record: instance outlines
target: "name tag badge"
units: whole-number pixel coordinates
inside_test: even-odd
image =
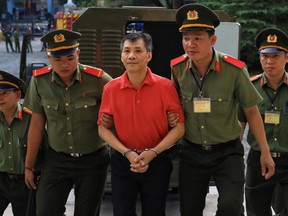
[[[194,110],[195,113],[210,113],[211,111],[211,99],[209,98],[193,98]]]
[[[278,111],[265,111],[265,117],[264,122],[268,124],[279,124],[280,122],[280,112]]]

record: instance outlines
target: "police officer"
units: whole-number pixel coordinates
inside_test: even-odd
[[[29,187],[36,188],[33,178],[33,173],[28,170],[33,169],[36,155],[39,144],[39,138],[43,132],[45,125],[47,126],[48,137],[50,146],[48,150],[44,169],[39,183],[36,197],[37,211],[38,216],[62,215],[65,211],[65,206],[69,193],[73,186],[75,187],[75,210],[74,215],[79,216],[93,216],[95,212],[99,213],[108,167],[110,160],[108,148],[98,135],[97,117],[100,104],[103,86],[112,79],[107,73],[100,69],[80,64],[78,61],[80,52],[78,40],[82,35],[77,32],[62,29],[49,32],[40,39],[47,44],[46,54],[51,65],[34,71],[24,103],[33,111],[28,139],[28,150],[26,162],[26,174],[25,179],[26,183]]]
[[[258,106],[261,114],[265,129],[267,140],[270,147],[271,155],[275,164],[275,175],[271,178],[267,180],[261,175],[261,167],[259,160],[261,155],[258,142],[253,135],[251,130],[248,131],[247,141],[251,147],[247,159],[247,169],[245,190],[247,215],[250,216],[255,215],[268,216],[272,215],[271,210],[271,203],[274,190],[278,182],[281,188],[284,199],[282,199],[284,206],[279,213],[288,213],[288,145],[287,140],[288,126],[288,74],[285,70],[285,66],[288,59],[288,38],[286,34],[279,29],[273,28],[268,28],[261,31],[256,38],[256,46],[259,50],[260,63],[264,72],[251,78],[252,83],[264,99]],[[242,110],[239,110],[239,118],[242,123],[244,130],[247,120]]]
[[[215,28],[220,24],[219,18],[213,11],[203,5],[194,3],[182,6],[177,12],[176,19],[181,26],[179,30],[182,34],[182,43],[185,54],[171,61],[172,71],[172,78],[177,86],[184,110],[185,116],[185,134],[183,139],[179,144],[179,178],[180,210],[182,216],[202,216],[208,187],[212,175],[219,193],[216,216],[238,216],[244,214],[243,202],[244,184],[244,163],[243,158],[244,150],[239,138],[241,131],[241,127],[237,118],[237,103],[243,106],[249,123],[260,146],[262,155],[261,159],[262,173],[266,180],[274,174],[274,164],[270,154],[259,112],[257,105],[262,99],[251,83],[244,63],[234,58],[217,51],[213,47],[216,42]]]
[[[25,85],[24,81],[21,80],[9,73],[4,71],[0,71],[0,215],[3,215],[6,208],[11,203],[13,214],[15,216],[22,216],[25,214],[27,207],[29,193],[29,189],[26,187],[24,179],[24,168],[27,145],[27,134],[32,112],[19,103],[19,101],[24,95]],[[35,215],[35,208],[34,212],[31,216]]]

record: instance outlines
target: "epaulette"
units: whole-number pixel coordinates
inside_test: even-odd
[[[172,67],[181,62],[187,59],[189,57],[185,54],[184,54],[180,56],[171,60],[170,63],[170,67]]]
[[[243,62],[233,57],[226,55],[224,55],[223,58],[223,60],[241,69],[245,66],[245,62]]]
[[[29,114],[32,115],[32,111],[26,107],[22,107],[24,108],[22,109],[24,112]]]
[[[51,72],[51,69],[53,69],[49,66],[42,68],[33,70],[33,76],[38,76]]]
[[[256,80],[257,80],[262,77],[259,73],[258,75],[257,75],[250,77],[250,81],[252,82]]]
[[[93,75],[97,77],[100,77],[100,79],[103,75],[103,71],[100,69],[85,65],[83,65],[83,71],[89,74]]]

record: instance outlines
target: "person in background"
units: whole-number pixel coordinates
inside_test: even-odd
[[[247,159],[247,166],[245,191],[247,216],[252,216],[256,215],[263,216],[272,216],[271,205],[274,192],[277,200],[278,196],[282,197],[282,205],[281,209],[277,208],[276,213],[280,215],[288,214],[288,145],[287,141],[288,127],[288,74],[285,70],[285,66],[288,60],[288,37],[284,32],[276,28],[268,28],[260,31],[256,38],[256,47],[258,48],[260,61],[263,71],[261,74],[251,77],[253,84],[264,100],[258,104],[265,130],[268,143],[270,148],[270,152],[275,164],[275,175],[267,180],[262,176],[261,165],[259,161],[261,154],[257,139],[249,128],[247,137],[247,141],[251,147]],[[241,122],[244,130],[247,124],[247,120],[244,114],[243,109],[239,109],[239,119]],[[275,189],[278,187],[278,193]],[[281,187],[281,193],[279,190]]]
[[[179,140],[184,135],[184,117],[183,113],[176,90],[171,81],[167,79],[154,74],[147,65],[152,58],[152,39],[150,35],[146,33],[132,33],[125,35],[121,43],[121,60],[126,70],[122,76],[111,81],[105,85],[99,115],[99,135],[116,151],[112,154],[111,161],[112,195],[114,216],[132,216],[136,215],[136,201],[139,193],[141,198],[142,216],[164,216],[170,175],[172,170],[172,162],[168,151],[167,150]],[[113,116],[116,133],[102,126],[101,117],[103,113],[109,114]],[[179,119],[175,126],[169,131],[167,116],[168,112],[178,113]]]
[[[28,37],[27,42],[27,52],[30,53],[30,52],[33,53],[33,50],[31,42],[31,36],[28,35],[31,35],[32,34],[31,29],[29,26],[26,30],[25,35],[26,36],[30,36]]]
[[[65,211],[65,205],[69,194],[72,188],[74,188],[75,196],[75,205],[74,216],[90,216],[99,215],[110,158],[108,146],[101,139],[98,135],[98,129],[97,120],[102,94],[103,86],[112,79],[110,76],[101,69],[85,65],[79,64],[79,56],[80,52],[78,39],[82,36],[77,32],[63,29],[59,29],[48,33],[41,38],[41,41],[47,43],[46,54],[51,65],[34,71],[24,102],[33,112],[28,134],[28,150],[25,165],[27,167],[25,175],[25,181],[28,187],[36,189],[36,185],[34,181],[34,174],[29,170],[34,168],[35,160],[39,146],[39,139],[42,135],[46,124],[48,134],[49,146],[45,160],[45,165],[39,183],[36,196],[37,216],[63,215]]]
[[[274,173],[274,163],[270,153],[257,104],[261,102],[262,98],[251,83],[244,63],[232,57],[217,51],[214,47],[217,40],[215,29],[220,23],[218,16],[209,8],[201,4],[194,3],[181,6],[176,13],[176,20],[180,25],[179,31],[182,35],[182,43],[185,54],[171,61],[172,78],[178,91],[185,114],[185,135],[178,145],[179,153],[179,180],[180,210],[182,216],[202,216],[209,182],[212,175],[219,194],[216,216],[237,216],[244,215],[243,199],[244,195],[244,150],[240,140],[241,126],[237,118],[238,103],[242,106],[251,128],[259,144],[261,151],[261,175],[263,179],[269,179]]]
[[[9,51],[9,45],[12,51],[13,53],[14,51],[14,50],[11,38],[12,36],[11,28],[8,24],[5,30],[4,35],[4,36],[6,44],[6,49],[8,53]]]
[[[31,111],[18,102],[24,96],[25,88],[25,83],[21,80],[9,73],[1,70],[0,73],[0,215],[3,215],[9,204],[11,204],[12,210],[14,216],[21,216],[25,215],[29,198],[29,190],[25,184],[25,179],[24,174],[26,169],[32,172],[29,168],[25,168],[25,159],[27,148],[27,135],[31,117]],[[35,205],[29,207],[30,211],[29,215],[36,216]],[[33,170],[33,172],[39,172],[41,167],[39,163],[36,170]]]
[[[17,26],[13,33],[14,40],[15,46],[15,52],[18,53],[16,52],[20,53],[20,48],[19,33],[19,27]]]

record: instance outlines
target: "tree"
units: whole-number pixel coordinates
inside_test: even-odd
[[[286,0],[268,0],[264,1],[260,0],[245,0],[247,1],[239,0],[218,0],[216,1],[209,1],[202,3],[214,10],[218,9],[223,10],[233,17],[236,17],[237,22],[241,24],[242,29],[241,34],[241,48],[240,52],[241,60],[245,61],[251,73],[258,73],[261,68],[258,55],[257,56],[258,51],[255,45],[255,37],[262,29],[266,28],[275,27],[280,29],[287,33],[288,33],[288,29],[287,22],[286,18],[288,17],[288,5]]]

